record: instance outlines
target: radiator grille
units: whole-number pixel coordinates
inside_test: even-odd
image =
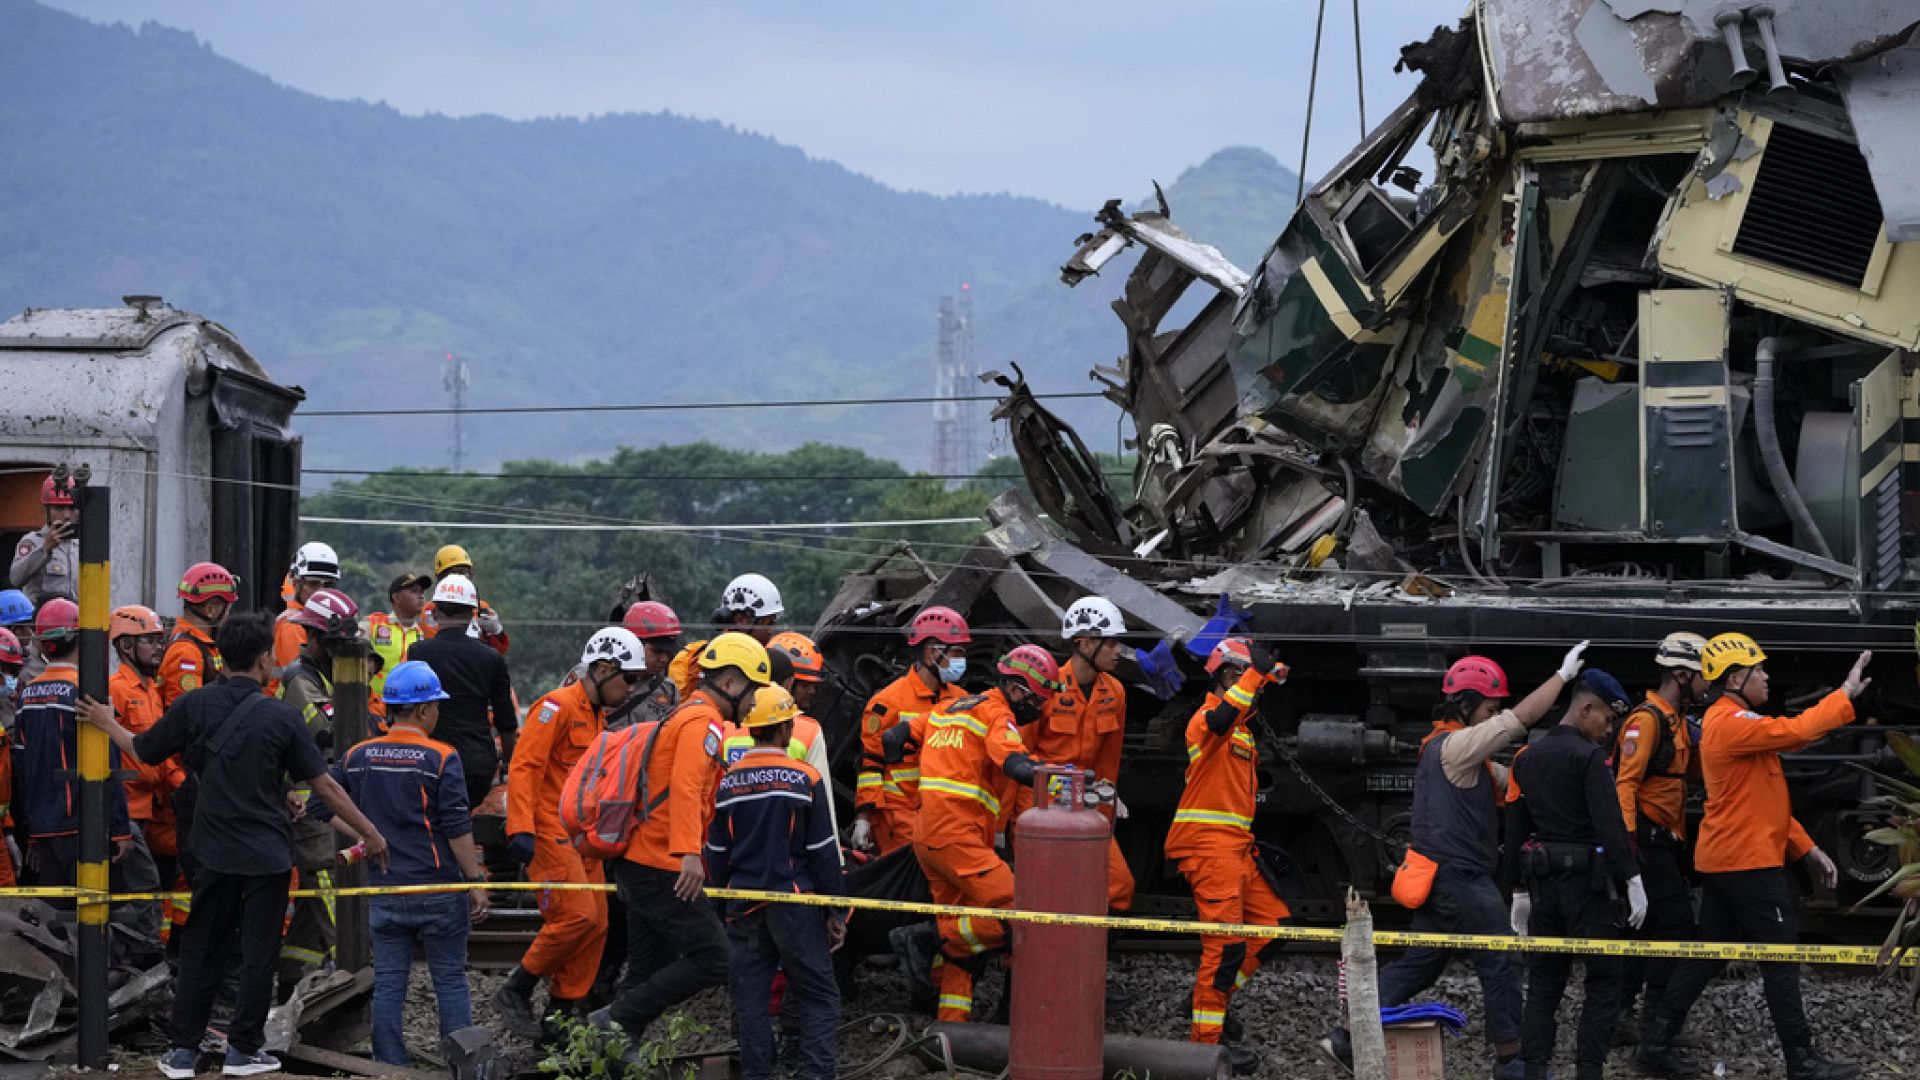
[[[1865,159],[1855,145],[1776,122],[1763,152],[1733,251],[1737,254],[1852,288],[1860,289],[1881,230],[1882,216]]]

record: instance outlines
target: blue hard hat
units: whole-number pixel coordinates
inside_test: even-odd
[[[1579,688],[1595,695],[1617,713],[1625,713],[1630,708],[1631,702],[1623,686],[1612,676],[1603,670],[1589,667],[1582,672],[1579,678]]]
[[[9,626],[31,622],[35,614],[35,604],[20,590],[11,589],[0,592],[0,626]]]
[[[449,699],[450,695],[445,692],[437,675],[427,663],[419,661],[404,661],[386,675],[383,691],[383,700],[390,705],[414,705]]]

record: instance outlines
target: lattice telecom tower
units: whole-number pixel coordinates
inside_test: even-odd
[[[453,440],[452,467],[455,472],[464,471],[464,419],[463,414],[466,401],[466,393],[470,385],[468,367],[463,359],[457,359],[450,351],[446,356],[443,384],[449,395]]]
[[[980,466],[975,403],[967,399],[977,394],[978,387],[972,350],[972,309],[970,285],[962,284],[959,294],[940,297],[938,319],[938,348],[934,394],[934,449],[932,472],[950,476],[971,476]]]

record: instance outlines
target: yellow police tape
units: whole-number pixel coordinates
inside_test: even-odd
[[[1380,947],[1595,955],[1864,966],[1879,963],[1880,950],[1872,947],[1548,937],[1384,931],[1375,931],[1374,942]],[[1123,916],[1070,914],[947,905],[933,903],[711,887],[704,890],[708,896],[723,899],[921,915],[999,919],[1043,925],[1072,926],[1179,935],[1207,935],[1339,945],[1344,935],[1339,928],[1234,924]],[[414,895],[483,890],[490,892],[577,891],[615,892],[616,886],[610,883],[479,882],[475,883],[349,887],[291,890],[290,898],[338,898]],[[52,888],[0,888],[0,898],[72,899],[90,905],[189,898],[189,893],[159,892],[96,894],[86,889]],[[1900,962],[1913,967],[1920,958],[1909,952]]]

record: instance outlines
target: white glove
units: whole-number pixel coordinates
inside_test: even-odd
[[[484,610],[478,614],[477,621],[483,636],[498,636],[503,633],[503,624],[497,613],[491,610]]]
[[[1516,935],[1524,937],[1528,935],[1528,929],[1531,907],[1530,893],[1524,890],[1519,890],[1514,893],[1511,904],[1511,925]]]
[[[1641,876],[1636,875],[1627,881],[1627,893],[1629,905],[1628,923],[1630,927],[1637,930],[1643,926],[1648,912],[1648,899]]]
[[[1805,860],[1815,879],[1822,887],[1830,891],[1836,888],[1838,883],[1838,870],[1833,860],[1820,849],[1815,848],[1806,855]]]
[[[865,851],[870,851],[874,850],[872,825],[866,817],[858,817],[851,829],[849,839],[849,846],[856,850]]]
[[[1563,681],[1570,682],[1579,672],[1583,664],[1582,655],[1591,641],[1583,640],[1569,650],[1564,656],[1557,673]]]
[[[1127,807],[1123,800],[1116,794],[1114,798],[1115,820],[1125,820],[1129,817],[1129,812]]]

